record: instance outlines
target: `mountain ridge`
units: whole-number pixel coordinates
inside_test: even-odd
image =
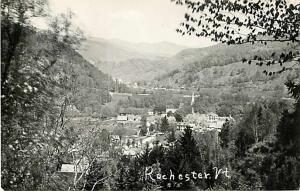
[[[143,42],[135,43],[122,40],[118,39],[107,39],[96,37],[91,37],[83,41],[81,46],[79,50],[82,54],[90,59],[94,59],[94,61],[122,61],[133,58],[144,58],[149,59],[156,58],[169,57],[174,55],[182,50],[187,48],[186,46],[180,45],[174,43],[168,42],[163,42],[151,43]],[[97,52],[94,52],[96,48]]]
[[[199,69],[208,68],[214,66],[221,66],[241,61],[243,58],[250,59],[256,55],[260,56],[264,59],[270,58],[273,52],[279,52],[283,50],[288,49],[288,45],[280,43],[270,43],[267,45],[258,44],[252,45],[250,44],[234,45],[217,44],[212,46],[200,48],[191,48],[177,47],[177,53],[171,56],[165,56],[149,54],[149,52],[145,52],[140,43],[131,43],[118,39],[113,39],[109,40],[98,38],[93,38],[89,40],[90,45],[89,50],[82,51],[84,47],[79,51],[86,59],[90,61],[102,71],[109,74],[115,78],[121,79],[128,82],[146,81],[150,82],[154,79],[160,78],[175,70],[184,71],[191,70],[198,71]],[[160,42],[164,44],[168,44],[168,42]],[[93,45],[90,43],[92,42],[97,43]],[[141,49],[138,51],[135,49]]]

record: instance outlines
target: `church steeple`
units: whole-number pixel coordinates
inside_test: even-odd
[[[193,91],[192,96],[191,102],[192,110],[192,114],[194,114],[194,106],[195,96]]]
[[[195,98],[198,97],[199,97],[199,95],[195,95],[194,91],[192,94],[193,95],[186,95],[183,97],[191,98],[192,114],[194,114],[194,106]]]

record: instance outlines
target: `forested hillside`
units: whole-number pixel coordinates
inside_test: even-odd
[[[204,48],[200,48],[186,49],[173,56],[170,61],[176,62],[176,65],[183,66],[188,65],[192,63],[196,63],[198,68],[200,69],[212,66],[220,66],[240,61],[244,58],[251,58],[255,56],[253,55],[260,56],[262,59],[271,57],[272,53],[277,52],[283,50],[288,51],[296,47],[292,46],[287,43],[272,42],[266,45],[260,44],[250,45],[252,44],[246,44],[230,45],[230,46],[223,44],[219,44],[212,46]],[[274,55],[274,57],[278,57],[280,55]]]
[[[54,66],[53,71],[57,71],[54,73],[59,73],[59,71],[63,71],[68,75],[68,80],[72,81],[71,87],[73,88],[74,104],[79,111],[83,112],[94,113],[100,113],[102,105],[110,101],[109,91],[114,91],[115,86],[115,82],[109,75],[105,74],[96,67],[84,59],[79,53],[71,49],[67,52],[65,52],[64,56],[60,62]]]
[[[153,80],[156,76],[161,75],[169,71],[171,66],[167,63],[166,64],[166,59],[153,59],[137,58],[134,58],[130,59],[118,62],[107,62],[99,61],[93,64],[102,70],[104,72],[112,75],[116,78],[127,81],[128,82],[149,81]],[[135,75],[138,74],[140,75]]]
[[[272,57],[273,53],[283,50],[287,52],[290,50],[295,48],[290,45],[281,43],[274,42],[267,45],[257,44],[253,46],[249,44],[230,46],[219,44],[210,47],[202,48],[186,48],[182,46],[165,43],[149,44],[138,44],[130,43],[119,40],[107,40],[95,38],[85,40],[80,48],[80,53],[87,59],[102,71],[111,75],[116,78],[131,82],[142,81],[151,81],[157,77],[159,78],[165,74],[181,72],[183,79],[178,79],[178,81],[186,81],[180,85],[188,84],[188,87],[193,80],[191,76],[196,72],[205,68],[210,68],[213,66],[222,66],[242,61],[243,58],[252,58],[256,55],[263,59]],[[167,47],[174,47],[167,54],[166,52]],[[274,57],[278,57],[281,55],[274,55]],[[136,75],[138,73],[141,75]]]
[[[278,65],[264,66],[258,66],[254,60],[250,63],[241,61],[245,58],[250,59],[256,57],[260,57],[264,59],[271,59],[279,55],[272,56],[273,52],[278,52],[282,51],[287,52],[291,50],[299,49],[299,46],[289,46],[285,44],[275,42],[267,45],[256,44],[252,45],[247,44],[243,45],[234,45],[228,46],[220,44],[210,47],[198,49],[187,49],[182,51],[168,60],[173,60],[174,69],[166,74],[156,77],[154,81],[147,83],[151,86],[169,88],[180,88],[191,89],[201,96],[196,99],[196,111],[203,112],[214,111],[221,115],[234,115],[243,113],[241,107],[242,105],[266,99],[280,99],[285,97],[289,97],[284,83],[288,80],[300,79],[299,66],[296,65],[293,69],[281,74],[275,74],[271,76],[265,74],[264,71],[278,71],[282,66]],[[283,64],[285,67],[294,66],[293,62]]]

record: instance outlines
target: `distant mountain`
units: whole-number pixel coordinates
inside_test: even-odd
[[[168,57],[172,56],[185,49],[188,48],[188,47],[180,45],[173,43],[168,42],[148,43],[132,43],[118,39],[113,39],[108,41],[115,45],[116,45],[123,48],[148,55],[158,57]]]
[[[84,57],[104,72],[109,74],[116,78],[118,78],[129,82],[144,81],[150,81],[155,78],[164,81],[163,78],[169,78],[168,75],[177,71],[182,75],[181,79],[174,80],[179,81],[188,81],[184,79],[192,73],[198,72],[206,68],[210,68],[214,66],[223,66],[241,61],[244,58],[253,58],[255,54],[264,58],[269,58],[273,52],[278,52],[290,49],[288,45],[284,45],[281,43],[273,43],[266,45],[259,44],[253,45],[249,44],[237,45],[233,45],[229,46],[224,44],[219,44],[204,48],[190,48],[166,42],[156,43],[132,43],[116,39],[107,40],[99,38],[90,38],[83,43],[79,51]],[[185,84],[183,83],[179,85],[189,85],[195,81],[189,80],[192,82]]]
[[[116,62],[134,58],[153,59],[172,56],[179,52],[187,47],[167,42],[153,43],[133,43],[117,39],[108,40],[100,38],[96,38],[88,38],[86,41],[82,42],[82,46],[80,48],[79,52],[86,58],[95,62],[100,61],[112,61]]]
[[[145,58],[148,56],[147,55],[130,50],[123,47],[121,47],[104,39],[99,39],[91,38],[93,39],[88,39],[82,42],[79,52],[87,59],[92,62],[97,62],[102,61],[107,62],[117,62],[133,58]]]
[[[166,62],[167,57],[171,57],[187,47],[167,42],[153,43],[132,43],[125,41],[117,39],[113,39],[109,40],[98,38],[89,38],[83,42],[79,50],[80,54],[96,66],[102,71],[116,78],[131,82],[136,81],[146,80],[151,80],[155,77],[171,70],[169,62]]]

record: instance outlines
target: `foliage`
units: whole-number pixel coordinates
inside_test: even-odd
[[[31,18],[34,16],[46,16],[45,7],[48,1],[1,1],[1,66],[1,101],[2,105],[1,109],[2,115],[1,125],[2,171],[2,188],[10,190],[35,190],[42,189],[48,183],[49,179],[57,169],[57,165],[60,159],[69,148],[76,137],[73,133],[66,137],[71,131],[64,128],[65,126],[65,117],[66,109],[70,101],[69,92],[72,92],[72,87],[68,86],[73,78],[61,71],[60,75],[55,74],[51,69],[54,64],[59,62],[62,50],[66,47],[75,46],[77,42],[77,37],[72,31],[72,27],[68,23],[69,15],[63,15],[59,18],[55,18],[51,23],[50,29],[44,33],[37,32],[31,24]]]
[[[166,106],[163,104],[159,105],[158,105],[154,107],[153,112],[157,113],[161,113],[159,114],[164,113],[165,113],[166,109]]]
[[[166,132],[169,131],[169,123],[167,117],[166,116],[161,119],[161,124],[160,129],[162,132]]]
[[[116,183],[115,179],[117,176],[117,167],[115,161],[111,160],[107,160],[109,161],[94,161],[90,168],[90,170],[87,177],[87,183],[85,187],[86,190],[99,190],[101,189],[112,190],[116,189]]]
[[[72,25],[72,13],[64,14],[54,17],[48,16],[47,1],[24,1],[1,1],[1,106],[1,149],[2,187],[7,190],[27,190],[68,189],[73,185],[58,179],[61,163],[73,161],[71,154],[74,147],[81,146],[80,149],[85,146],[80,144],[82,134],[77,131],[78,124],[70,122],[75,113],[69,111],[79,108],[82,113],[83,108],[89,104],[82,95],[88,88],[102,87],[99,95],[104,94],[99,103],[106,103],[109,99],[108,92],[104,90],[102,82],[105,76],[86,61],[74,50],[82,38],[82,32]],[[40,31],[32,25],[32,17],[41,17],[50,23],[48,30]],[[75,187],[81,176],[76,176],[74,181]],[[79,159],[82,154],[92,154],[87,151],[78,155]],[[88,93],[84,93],[88,97],[93,97]],[[94,84],[90,83],[95,80]]]
[[[147,133],[147,128],[148,130],[147,125],[147,116],[145,115],[143,115],[141,119],[141,121],[140,132],[141,136],[145,136]]]
[[[123,125],[118,124],[114,129],[113,132],[114,135],[118,135],[120,139],[121,141],[126,132],[126,130]]]
[[[300,145],[299,139],[300,133],[300,111],[299,90],[299,83],[288,87],[291,93],[296,100],[294,111],[290,112],[286,111],[284,112],[282,117],[277,128],[276,136],[277,138],[274,144],[273,149],[269,157],[275,165],[271,167],[271,172],[274,173],[274,176],[269,178],[267,182],[267,189],[296,189],[299,187],[300,169],[299,157]],[[279,179],[284,179],[284,182],[278,182]],[[274,155],[277,157],[272,157]]]
[[[221,147],[226,148],[227,148],[230,140],[230,135],[229,133],[232,128],[233,125],[231,121],[227,120],[226,121],[223,125],[220,134],[219,132],[220,142],[221,142],[220,145]]]
[[[174,116],[176,120],[176,122],[183,122],[183,118],[182,118],[181,114],[180,114],[177,112],[175,112]]]

